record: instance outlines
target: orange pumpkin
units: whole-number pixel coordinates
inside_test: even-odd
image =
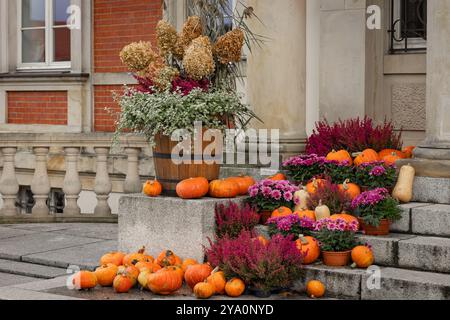
[[[101,257],[99,265],[104,265],[113,264],[117,266],[119,266],[123,264],[123,259],[125,256],[125,254],[121,252],[111,252],[106,254]]]
[[[209,195],[214,198],[234,198],[238,196],[239,194],[239,186],[236,182],[229,180],[215,180],[210,182],[209,189]]]
[[[353,249],[351,254],[352,260],[355,263],[352,266],[360,268],[367,268],[373,264],[374,260],[374,256],[372,251],[369,247],[365,246],[358,246]]]
[[[307,284],[306,290],[309,297],[314,298],[320,298],[324,296],[325,292],[325,287],[322,282],[321,282],[317,280],[311,280],[313,281],[309,281]]]
[[[412,158],[413,156],[413,151],[415,150],[415,146],[407,146],[402,149],[402,151],[405,156],[405,158]]]
[[[272,218],[285,217],[293,214],[292,210],[290,208],[286,207],[283,206],[273,211],[271,216]]]
[[[160,295],[169,295],[179,290],[182,286],[182,279],[177,271],[173,269],[165,268],[155,273],[148,274],[147,282],[147,287],[154,293]]]
[[[353,160],[351,156],[348,151],[344,150],[341,150],[337,151],[333,150],[327,155],[326,159],[330,161],[336,161],[340,163],[344,163],[346,160],[350,166],[353,165]]]
[[[355,158],[354,163],[356,166],[360,166],[362,164],[375,162],[380,160],[378,153],[375,150],[371,149],[367,149],[362,152]]]
[[[242,196],[247,195],[248,191],[249,188],[255,184],[256,184],[256,182],[252,177],[248,176],[240,176],[238,177],[232,177],[225,179],[228,181],[229,181],[233,182],[237,184],[239,188],[239,192],[238,195]]]
[[[341,219],[348,223],[355,222],[356,222],[357,226],[359,226],[359,222],[357,218],[355,216],[345,213],[341,213],[339,214],[335,214],[330,217],[330,219],[334,220]]]
[[[97,279],[99,285],[103,287],[110,287],[114,284],[113,283],[118,271],[118,267],[114,264],[107,264],[109,265],[105,265],[98,267],[95,271],[95,275]]]
[[[296,245],[299,251],[304,255],[303,264],[306,265],[314,263],[319,258],[320,254],[320,248],[318,243],[316,239],[312,237],[300,235],[299,239],[296,241]]]
[[[123,265],[127,266],[134,265],[139,262],[144,261],[149,262],[153,262],[154,258],[151,256],[145,254],[145,246],[143,246],[139,251],[125,255],[123,259]]]
[[[156,179],[152,181],[149,181],[151,180],[146,181],[143,187],[143,193],[148,196],[151,197],[156,197],[162,194],[162,186]]]
[[[241,279],[237,278],[233,278],[226,283],[225,287],[225,291],[228,296],[233,297],[238,297],[242,295],[244,293],[245,289],[245,284]]]
[[[384,149],[378,153],[379,157],[379,159],[382,159],[387,156],[394,154],[401,158],[405,158],[406,157],[402,150],[401,151],[393,149]]]
[[[214,295],[215,293],[215,287],[211,283],[205,282],[201,282],[197,284],[196,284],[194,288],[193,289],[194,295],[195,293],[196,298],[201,299],[208,299]]]
[[[403,159],[396,154],[397,153],[393,153],[389,155],[384,157],[382,160],[388,165],[395,165],[396,161]]]
[[[199,264],[195,259],[191,259],[187,258],[189,259],[185,259],[182,263],[181,267],[184,273],[185,273],[188,267],[194,265]]]
[[[306,190],[310,195],[314,195],[318,190],[319,188],[325,185],[326,181],[327,180],[313,178],[313,180],[306,185]]]
[[[81,271],[79,272],[78,272],[73,276],[72,281],[73,285],[79,290],[82,290],[91,289],[97,286],[98,281],[96,276],[94,272],[86,271]]]
[[[225,293],[226,278],[225,277],[224,273],[217,268],[216,268],[206,280],[206,282],[214,286],[214,293],[220,295]]]
[[[314,221],[316,221],[315,211],[311,210],[300,210],[302,211],[297,211],[293,213],[297,215],[298,215],[299,218],[308,218]]]
[[[161,269],[161,266],[153,262],[141,261],[134,266],[141,272],[144,270],[147,270],[151,272],[155,272]]]
[[[113,286],[116,293],[128,293],[134,285],[134,283],[132,279],[127,275],[123,274],[118,274],[115,278],[113,282]]]
[[[195,288],[194,287],[197,283],[205,281],[211,274],[213,270],[209,264],[196,264],[198,265],[193,265],[187,268],[187,269],[184,275],[184,279],[191,289]]]
[[[182,266],[167,266],[166,269],[176,271],[177,273],[180,277],[183,282],[184,274],[184,273],[181,267]]]
[[[262,246],[267,246],[269,244],[269,240],[264,237],[264,236],[261,235],[256,238],[256,240],[260,242],[260,244],[264,245]]]
[[[181,265],[182,263],[181,259],[172,251],[170,250],[166,250],[162,252],[161,252],[156,260],[156,263],[163,267],[178,265]]]
[[[183,199],[198,199],[203,197],[207,195],[209,190],[209,184],[207,179],[203,177],[199,177],[197,178],[192,178],[184,180],[177,184],[176,188],[176,192],[179,197]]]
[[[275,175],[268,178],[266,179],[276,181],[287,180],[286,176],[285,175],[281,173],[279,173],[275,174]]]
[[[338,186],[339,190],[340,190],[348,195],[352,200],[361,194],[361,190],[359,186],[358,185],[354,183],[350,183],[350,179],[346,179],[343,184],[341,184]]]
[[[140,273],[139,269],[137,268],[133,265],[129,265],[129,266],[123,268],[119,267],[119,273],[122,273],[126,275],[132,280],[133,284],[133,286],[136,285],[138,277]]]

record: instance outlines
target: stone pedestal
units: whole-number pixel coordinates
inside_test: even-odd
[[[179,198],[163,197],[153,198],[138,194],[124,196],[120,199],[119,208],[119,250],[127,252],[137,251],[140,247],[145,246],[148,253],[156,257],[161,251],[170,249],[182,258],[193,258],[200,262],[204,260],[203,246],[209,246],[208,238],[214,239],[215,224],[214,209],[217,204],[227,204],[230,200],[243,204],[244,198],[222,200],[207,198],[196,200],[184,200]]]

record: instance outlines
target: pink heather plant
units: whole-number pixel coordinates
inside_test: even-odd
[[[214,244],[210,239],[210,248],[206,250],[207,261],[214,267],[220,267],[224,272],[227,277],[240,277],[247,285],[259,290],[270,291],[276,288],[283,288],[288,287],[296,280],[300,277],[302,268],[303,254],[298,250],[292,237],[284,237],[280,235],[275,235],[266,246],[255,238],[255,233],[243,231],[237,239],[232,239],[227,237],[218,240]]]
[[[269,234],[272,236],[280,234],[286,237],[291,236],[296,240],[300,234],[307,235],[311,235],[311,233],[315,228],[315,221],[309,218],[305,217],[300,218],[297,214],[293,214],[286,217],[270,218],[267,222],[269,229]]]
[[[292,209],[298,203],[298,199],[294,199],[294,193],[298,191],[298,187],[285,180],[279,181],[274,181],[269,179],[267,180],[263,180],[254,185],[249,188],[249,197],[247,201],[252,207],[256,207],[260,211],[272,211],[282,206],[288,207]]]
[[[216,206],[215,210],[216,230],[216,234],[219,239],[225,236],[232,238],[238,237],[243,230],[252,231],[258,223],[260,218],[254,209],[247,205],[240,207],[235,203],[230,201],[228,205],[226,206],[222,204]]]

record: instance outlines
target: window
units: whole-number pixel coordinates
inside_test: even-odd
[[[18,40],[18,69],[70,68],[71,52],[71,32],[67,24],[68,15],[67,10],[70,5],[71,0],[19,0],[18,10],[20,23]]]
[[[426,28],[427,24],[427,4],[426,0],[391,0],[391,26],[389,31],[390,35],[390,53],[413,52],[422,51],[426,51],[426,44],[427,32]]]

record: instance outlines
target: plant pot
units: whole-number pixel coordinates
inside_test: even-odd
[[[359,218],[358,219],[361,227],[361,231],[362,229],[366,235],[378,236],[387,235],[390,233],[390,221],[387,219],[382,219],[379,226],[377,227],[366,224],[363,219]]]
[[[250,290],[251,294],[255,296],[255,297],[262,298],[269,298],[272,294],[272,292],[271,291],[267,291],[258,289],[255,289],[251,288]]]
[[[272,212],[270,211],[260,211],[260,224],[265,225],[270,218],[271,218]]]
[[[349,265],[351,256],[351,251],[346,251],[344,252],[322,252],[323,261],[325,265],[330,266],[345,266]]]

